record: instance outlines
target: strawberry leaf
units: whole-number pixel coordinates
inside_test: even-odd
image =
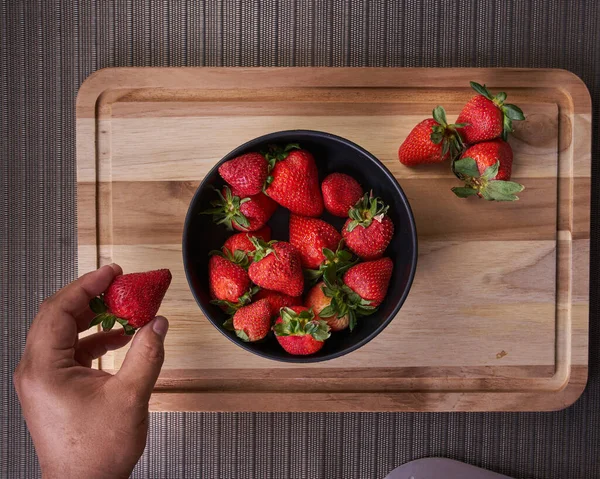
[[[103,300],[99,297],[96,297],[89,301],[89,306],[92,311],[98,315],[99,314],[104,313],[108,310]],[[95,323],[98,324],[100,323]]]
[[[220,190],[213,188],[218,195],[218,200],[211,201],[212,207],[199,213],[202,214],[209,214],[213,216],[213,221],[217,224],[224,224],[228,230],[233,230],[233,221],[242,229],[245,230],[251,225],[249,221],[240,209],[241,205],[250,200],[250,198],[241,199],[237,196],[233,196],[230,187],[224,186],[225,196]]]
[[[238,303],[233,303],[229,301],[225,300],[211,300],[210,303],[216,305],[220,307],[228,314],[233,314],[244,304]]]
[[[289,155],[290,151],[296,149],[300,149],[300,145],[296,143],[292,143],[287,145],[283,148],[277,145],[269,145],[266,151],[260,152],[267,160],[269,164],[269,172],[275,167],[276,162],[284,160]]]
[[[256,249],[252,252],[250,254],[255,262],[257,262],[261,260],[268,255],[272,253],[277,257],[276,251],[272,246],[278,242],[274,240],[266,242],[261,238],[254,236],[248,237],[250,241],[255,248]]]
[[[354,331],[352,330],[356,327],[357,321],[357,317],[355,311],[351,310],[350,310],[348,314],[349,316],[349,327],[350,331]]]
[[[370,193],[366,193],[349,211],[349,218],[353,220],[349,224],[347,228],[349,232],[353,231],[359,225],[367,228],[375,218],[382,218],[387,212],[389,208],[380,198],[373,196],[372,190]]]
[[[481,177],[487,179],[487,180],[491,180],[497,176],[499,169],[500,165],[500,161],[496,161],[495,165],[490,166],[486,169]]]
[[[322,250],[323,254],[328,261],[333,261],[336,259],[336,255],[334,252],[327,248],[323,248]]]
[[[231,331],[235,331],[235,329],[233,325],[233,318],[231,317],[229,318],[223,322],[223,326],[226,330]]]
[[[453,187],[452,190],[456,196],[460,197],[461,198],[466,198],[475,195],[479,192],[475,189],[471,187]]]
[[[329,305],[324,308],[318,313],[318,316],[322,318],[327,318],[332,317],[336,314],[335,310],[330,306],[332,305]]]
[[[330,329],[328,325],[325,321],[321,320],[314,320],[306,323],[304,330],[306,334],[310,334],[315,340],[320,341],[324,341],[329,338],[331,334]]]
[[[519,199],[516,193],[522,192],[525,187],[517,182],[496,180],[488,183],[486,187],[481,193],[486,200],[501,201],[515,201]]]
[[[244,251],[240,250],[236,250],[233,254],[233,262],[240,265],[244,267],[247,267],[249,262],[247,254]]]
[[[455,172],[464,177],[479,178],[480,174],[474,159],[467,157],[458,160],[454,162],[454,168]]]
[[[503,107],[504,114],[510,119],[513,120],[517,120],[521,121],[526,119],[525,118],[523,111],[518,106],[511,104],[504,104]]]
[[[323,273],[321,269],[305,269],[303,270],[304,274],[304,278],[310,283],[313,283],[317,281],[321,277]]]
[[[443,157],[449,152],[450,148],[450,141],[443,141],[442,150],[442,157]]]
[[[235,330],[236,336],[245,342],[249,342],[250,340],[247,334],[242,330]]]
[[[301,149],[300,145],[297,143],[292,143],[285,146],[284,152],[288,153],[292,150],[295,149]]]
[[[481,85],[471,80],[470,85],[474,91],[475,90],[478,94],[479,94],[492,101],[493,101],[493,98],[490,92],[486,87],[485,85]]]
[[[442,127],[446,127],[448,125],[446,117],[446,113],[443,107],[438,105],[432,112],[433,117]]]
[[[88,328],[90,328],[96,326],[102,322],[105,318],[104,314],[101,313],[94,317],[90,323]]]
[[[107,331],[112,329],[113,328],[116,321],[116,317],[113,315],[106,315],[102,321],[102,327],[104,331]]]
[[[120,318],[116,318],[116,320],[123,328],[126,335],[132,335],[135,333],[136,329],[129,324],[127,320]]]
[[[441,143],[444,137],[442,133],[432,133],[430,136],[431,141],[435,144],[437,144]]]

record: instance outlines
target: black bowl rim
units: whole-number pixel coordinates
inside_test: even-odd
[[[338,358],[350,353],[362,347],[382,332],[393,320],[403,305],[411,289],[416,271],[418,256],[418,246],[416,226],[413,213],[407,198],[402,188],[396,179],[386,166],[370,152],[353,142],[343,137],[326,132],[311,130],[283,130],[263,135],[247,141],[222,157],[204,177],[198,187],[189,205],[184,224],[182,243],[182,256],[184,269],[188,285],[198,305],[209,322],[229,340],[251,353],[270,360],[291,363],[314,363]],[[287,135],[305,135],[330,139],[345,144],[367,157],[379,167],[396,188],[407,210],[410,224],[411,238],[413,245],[413,252],[410,270],[406,287],[395,308],[377,329],[360,341],[345,349],[317,357],[303,356],[276,357],[258,350],[253,349],[247,344],[234,338],[219,324],[212,319],[209,313],[204,307],[193,286],[188,265],[187,247],[188,229],[192,219],[192,205],[195,205],[197,198],[208,180],[223,162],[239,155],[257,143],[272,141],[277,142],[280,137]]]

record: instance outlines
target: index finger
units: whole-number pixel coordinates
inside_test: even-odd
[[[78,327],[76,318],[89,307],[89,301],[106,290],[115,277],[123,273],[119,265],[108,265],[97,270],[86,274],[63,288],[45,301],[34,321],[26,342],[30,350],[33,346],[38,353],[44,352],[53,354],[59,351],[64,352],[73,348],[77,340]]]

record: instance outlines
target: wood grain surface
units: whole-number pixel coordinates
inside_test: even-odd
[[[172,323],[166,342],[166,361],[150,404],[153,410],[251,411],[359,411],[548,410],[569,406],[582,392],[587,379],[591,103],[587,89],[577,77],[563,70],[476,69],[260,68],[116,68],[96,72],[81,86],[77,103],[79,273],[116,261],[127,272],[169,267],[174,279],[160,310]],[[393,172],[410,200],[419,233],[419,264],[410,296],[393,322],[370,343],[343,358],[307,365],[281,363],[254,356],[227,340],[203,316],[188,288],[181,259],[181,236],[186,209],[198,184],[219,159],[240,144],[262,134],[285,129],[315,129],[343,136],[371,151]],[[397,162],[397,148],[415,124],[429,115],[434,106],[443,103],[452,121],[472,94],[470,79],[508,93],[510,102],[521,106],[528,120],[516,123],[511,141],[515,154],[513,178],[527,186],[518,203],[501,204],[455,198],[449,189],[457,184],[446,165],[409,169]],[[120,368],[125,349],[104,356],[97,367],[110,371]]]

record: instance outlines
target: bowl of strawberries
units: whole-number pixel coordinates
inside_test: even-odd
[[[185,221],[183,236],[183,261],[190,289],[206,318],[229,339],[248,351],[269,359],[291,362],[314,362],[336,358],[359,348],[379,334],[395,317],[409,293],[417,264],[417,233],[409,202],[396,179],[380,161],[361,147],[341,137],[319,131],[296,130],[272,133],[247,142],[226,155],[204,178],[191,201]]]

